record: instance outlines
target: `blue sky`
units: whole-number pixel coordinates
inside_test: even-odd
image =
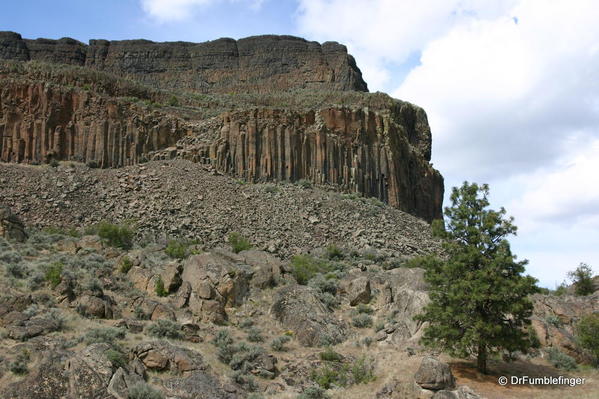
[[[530,261],[528,271],[540,280],[542,285],[552,288],[565,278],[566,272],[584,261],[599,270],[599,103],[599,5],[595,0],[378,0],[109,0],[101,1],[59,0],[22,0],[3,4],[0,16],[0,30],[13,30],[28,38],[69,36],[84,42],[94,38],[117,39],[143,38],[158,41],[202,41],[225,37],[237,38],[261,34],[290,34],[321,42],[333,40],[346,44],[362,70],[371,91],[379,90],[421,106],[427,111],[433,134],[433,163],[445,175],[447,191],[464,180],[490,183],[493,206],[503,206],[515,217],[520,233],[512,241],[514,252]]]

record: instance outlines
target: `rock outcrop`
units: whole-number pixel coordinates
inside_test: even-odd
[[[13,32],[0,32],[0,59],[24,61],[30,60],[82,66],[134,78],[139,81],[157,87],[172,89],[186,89],[205,92],[264,92],[302,88],[333,90],[349,90],[368,91],[353,57],[347,53],[346,47],[335,42],[318,43],[291,36],[264,35],[235,40],[227,38],[201,43],[176,42],[158,43],[146,40],[126,40],[122,41],[92,40],[87,45],[70,38],[55,40],[46,39],[28,40]]]
[[[333,184],[347,191],[360,193],[367,197],[374,197],[395,207],[429,221],[441,217],[441,207],[444,189],[442,176],[429,164],[431,153],[431,135],[425,112],[414,105],[396,100],[388,110],[377,112],[367,109],[327,108],[316,111],[298,112],[267,109],[258,109],[225,114],[219,124],[219,137],[215,140],[207,140],[201,136],[184,138],[174,147],[150,155],[151,159],[181,158],[212,165],[221,172],[253,181],[283,180],[296,181],[303,179],[320,184]]]
[[[8,239],[15,240],[21,242],[27,240],[27,235],[24,224],[18,216],[14,214],[8,206],[0,204],[0,237]]]
[[[252,181],[296,181],[304,179],[319,184],[331,184],[366,197],[373,197],[428,221],[442,217],[443,177],[431,165],[431,133],[425,112],[412,104],[378,95],[361,98],[358,92],[348,103],[339,96],[344,91],[367,90],[353,59],[342,45],[330,42],[323,45],[288,36],[259,36],[236,41],[224,38],[209,43],[156,43],[143,40],[112,42],[93,39],[88,47],[72,39],[48,40],[26,40],[11,32],[0,32],[0,60],[11,60],[0,67],[0,162],[39,163],[66,160],[82,162],[102,168],[132,165],[150,159],[182,158],[209,165],[218,171]],[[174,100],[159,88],[182,92],[186,89],[226,96],[206,103],[187,93],[181,101],[191,106],[185,108],[169,107],[157,103],[180,104],[176,95]],[[262,93],[277,95],[289,90],[304,90],[298,96],[308,97],[288,107],[284,96],[261,102]],[[344,106],[325,105],[320,99],[310,98],[312,91],[336,93],[325,104],[348,104]],[[213,119],[207,118],[208,110],[228,111]],[[243,102],[230,93],[246,93]],[[22,63],[33,59],[41,64]],[[70,64],[56,67],[51,64]]]
[[[92,163],[100,167],[116,167],[138,163],[143,155],[175,144],[186,132],[178,119],[159,112],[148,112],[131,104],[127,104],[86,91],[77,91],[62,87],[54,87],[45,83],[6,79],[1,79],[0,100],[0,162],[40,163],[55,160],[69,160]]]

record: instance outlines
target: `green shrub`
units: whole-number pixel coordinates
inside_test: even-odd
[[[338,362],[342,361],[343,360],[343,356],[335,351],[331,348],[327,347],[324,351],[319,354],[321,360],[327,361]]]
[[[292,274],[299,284],[304,285],[319,273],[326,273],[331,271],[335,268],[330,263],[320,259],[315,258],[309,255],[296,255],[291,260]]]
[[[558,328],[562,325],[561,321],[558,316],[552,315],[550,315],[545,318],[546,323]]]
[[[371,327],[373,323],[372,317],[366,314],[358,314],[352,318],[352,325],[355,327],[360,328],[364,328]]]
[[[599,366],[599,314],[595,313],[582,317],[576,326],[576,336],[579,346],[588,352],[593,358],[596,366]]]
[[[168,320],[158,320],[146,328],[146,332],[151,336],[161,338],[180,339],[184,336],[181,331],[181,325],[175,322]]]
[[[9,363],[9,370],[14,374],[19,375],[23,375],[29,372],[28,368],[28,364],[30,360],[30,353],[26,350],[22,350],[17,356],[15,360]]]
[[[140,382],[135,384],[128,389],[128,399],[164,399],[164,396],[158,391],[154,389],[145,382]]]
[[[225,329],[220,329],[217,333],[215,337],[212,342],[217,348],[221,348],[232,345],[233,344],[233,340],[230,335],[229,331]]]
[[[97,227],[97,234],[110,246],[119,248],[124,249],[130,249],[132,246],[133,242],[132,242],[134,234],[133,230],[129,226],[123,225],[118,225],[105,222],[101,222]]]
[[[98,343],[106,343],[114,348],[118,347],[117,341],[125,338],[126,334],[125,330],[120,328],[106,327],[97,328],[90,330],[85,334],[84,338],[84,342],[88,345]]]
[[[287,349],[284,345],[292,339],[289,336],[283,335],[272,340],[271,345],[270,345],[273,350],[279,352],[286,351]]]
[[[60,164],[58,160],[54,159],[52,159],[49,163],[50,166],[54,168],[58,167]]]
[[[120,272],[124,274],[127,274],[131,268],[132,268],[133,264],[132,260],[127,256],[125,256],[121,259],[120,268]]]
[[[52,288],[55,288],[62,280],[62,273],[64,265],[60,262],[51,263],[47,268],[45,272],[44,279],[49,282]]]
[[[350,363],[330,362],[315,370],[311,374],[312,380],[318,384],[322,388],[329,389],[335,386],[344,387],[355,384],[361,384],[373,381],[375,377],[373,372],[374,368],[374,364],[372,360],[365,357],[361,357]]]
[[[405,262],[404,266],[408,268],[415,268],[430,269],[431,265],[435,265],[438,261],[437,257],[433,255],[425,255],[423,256],[417,256],[410,259]]]
[[[106,356],[115,368],[125,368],[128,362],[126,356],[121,352],[117,350],[114,349],[110,349],[105,352]]]
[[[175,107],[179,106],[179,101],[177,97],[173,95],[168,100],[168,105],[171,106]]]
[[[20,263],[10,263],[6,264],[6,271],[9,276],[12,277],[19,279],[22,279],[26,277],[28,273],[28,268],[22,264]]]
[[[371,307],[365,304],[361,303],[357,305],[356,310],[359,314],[372,314],[374,311]]]
[[[155,291],[156,295],[160,297],[164,297],[168,296],[168,292],[165,288],[164,283],[161,277],[162,276],[158,276],[155,283]]]
[[[228,237],[228,242],[231,246],[234,253],[238,253],[242,251],[251,249],[252,247],[250,241],[245,238],[240,234],[236,232],[231,232]]]
[[[326,392],[326,391],[319,387],[308,387],[296,398],[299,399],[330,399],[330,397]]]
[[[563,369],[568,371],[575,370],[577,366],[575,359],[560,351],[556,348],[552,347],[547,349],[548,359],[556,368]]]
[[[333,244],[331,244],[327,246],[326,251],[326,257],[330,260],[342,260],[345,256],[342,249]]]
[[[198,243],[197,241],[179,240],[170,240],[166,246],[166,248],[164,251],[169,257],[176,259],[184,259],[190,255],[189,247]]]
[[[22,261],[22,258],[20,254],[15,251],[10,250],[5,252],[0,253],[0,262],[5,263],[18,263]]]
[[[264,340],[259,329],[255,328],[250,328],[250,330],[248,332],[248,341],[253,342],[263,342]]]
[[[248,318],[243,320],[239,323],[239,327],[243,329],[246,329],[253,326],[254,324],[253,320],[252,320]]]

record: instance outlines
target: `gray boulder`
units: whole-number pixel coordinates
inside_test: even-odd
[[[421,386],[422,388],[436,391],[443,390],[447,388],[451,389],[455,387],[455,379],[448,365],[432,357],[425,357],[422,361],[420,366],[414,377],[417,384]]]
[[[332,345],[345,340],[347,328],[344,323],[336,319],[333,314],[318,298],[317,293],[313,288],[297,285],[290,285],[281,288],[276,292],[271,312],[278,321],[287,329],[292,330],[300,343],[305,346],[313,346]]]

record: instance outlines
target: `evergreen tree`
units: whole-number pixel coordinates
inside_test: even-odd
[[[423,314],[416,316],[419,320],[429,322],[422,340],[425,345],[445,349],[452,355],[461,357],[476,356],[478,369],[486,374],[488,356],[501,350],[526,352],[535,342],[529,333],[530,317],[532,313],[532,304],[528,296],[537,291],[535,278],[523,275],[526,261],[516,261],[506,237],[517,232],[512,217],[506,218],[504,207],[497,211],[488,209],[489,186],[465,183],[460,188],[453,188],[450,207],[445,208],[447,227],[441,220],[433,224],[433,231],[444,238],[444,247],[447,257],[443,260],[430,260],[426,266],[425,279],[430,286],[430,302]]]

